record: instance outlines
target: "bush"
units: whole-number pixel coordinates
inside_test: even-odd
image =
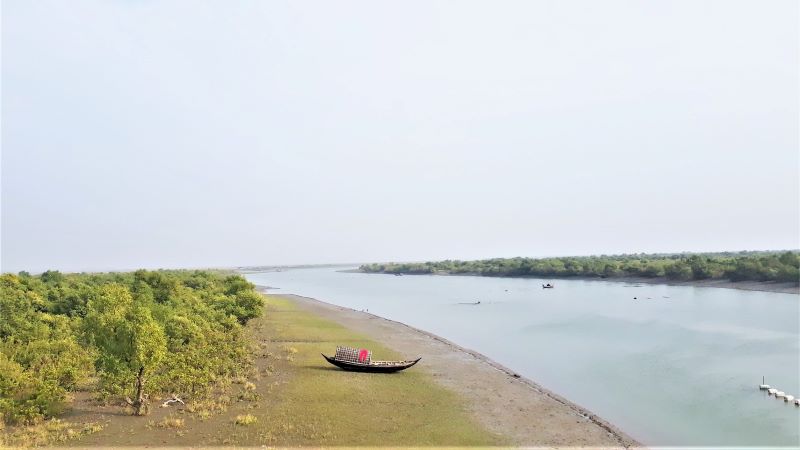
[[[0,352],[0,414],[7,423],[16,423],[31,424],[63,412],[66,395],[66,390],[54,381],[44,379],[33,372],[25,371],[23,366],[11,360],[4,354]]]

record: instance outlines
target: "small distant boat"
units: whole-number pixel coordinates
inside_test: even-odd
[[[545,289],[554,288],[554,285],[553,285],[549,283],[545,284],[542,284],[542,288]]]
[[[358,349],[338,346],[334,357],[330,357],[322,353],[322,355],[327,361],[333,365],[348,371],[352,371],[378,373],[391,373],[401,371],[411,367],[421,360],[421,357],[415,360],[397,361],[371,361],[371,351],[364,349]]]
[[[401,273],[394,273],[394,276],[403,276],[403,274]]]

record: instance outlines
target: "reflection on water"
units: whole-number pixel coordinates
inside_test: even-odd
[[[276,293],[293,293],[376,314],[421,328],[485,354],[609,420],[640,441],[650,445],[763,446],[800,446],[800,409],[770,397],[757,389],[762,377],[788,394],[800,395],[800,300],[797,295],[659,285],[629,285],[614,282],[557,280],[555,289],[541,289],[541,283],[553,280],[467,277],[370,275],[326,269],[307,269],[246,275],[253,283],[281,288]]]

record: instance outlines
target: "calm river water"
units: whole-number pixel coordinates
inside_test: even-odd
[[[401,276],[349,273],[329,268],[246,274],[251,282],[278,288],[274,293],[293,293],[368,312],[418,327],[480,352],[605,418],[648,446],[800,446],[800,408],[775,399],[757,390],[763,374],[767,383],[797,397],[800,393],[800,299],[797,295],[663,285],[634,285],[618,282],[431,276]],[[556,289],[541,289],[542,281],[553,281]],[[462,304],[480,300],[480,305]]]

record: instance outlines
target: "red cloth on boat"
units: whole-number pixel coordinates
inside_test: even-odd
[[[334,358],[338,360],[343,361],[366,364],[369,364],[371,360],[371,352],[366,349],[359,349],[348,347],[337,346],[336,354]]]

